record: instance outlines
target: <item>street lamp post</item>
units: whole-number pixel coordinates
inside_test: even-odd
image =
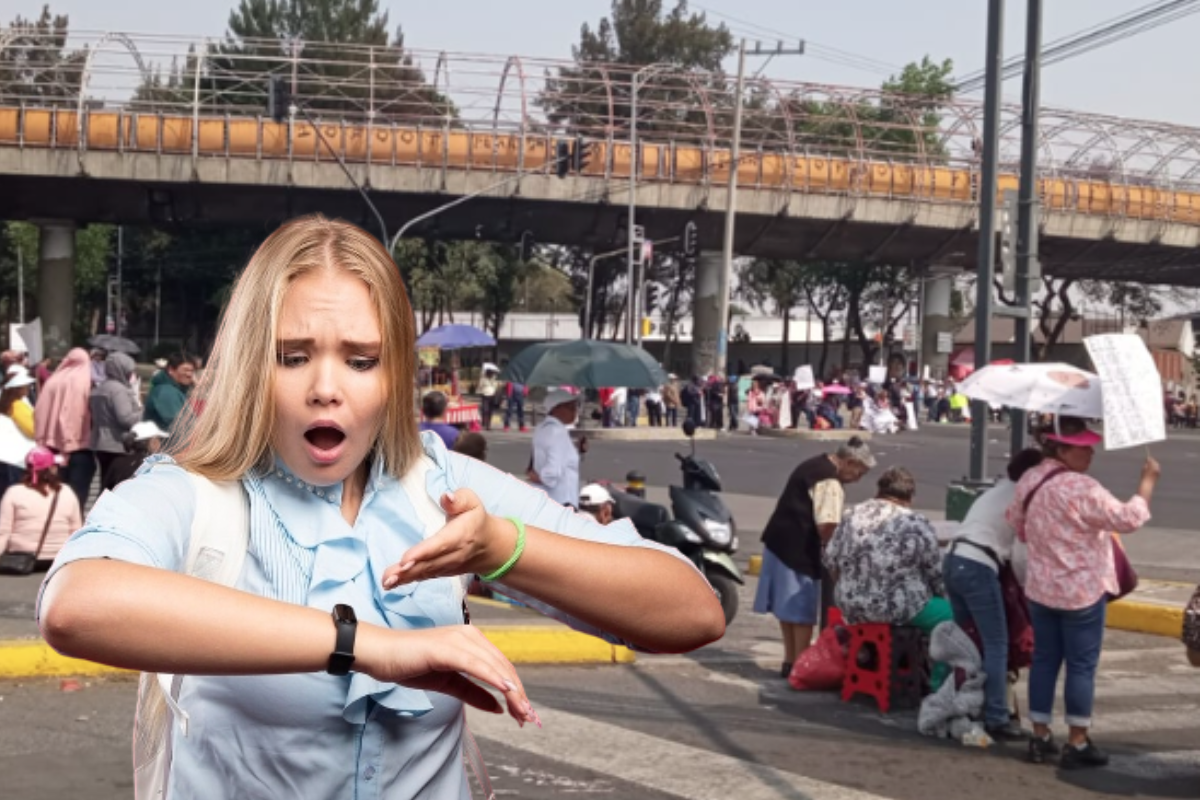
[[[645,66],[634,72],[631,79],[630,100],[630,182],[627,217],[627,256],[628,260],[627,277],[627,318],[625,343],[633,344],[637,312],[637,299],[639,292],[635,291],[635,265],[637,256],[635,238],[636,195],[638,170],[640,162],[637,137],[637,106],[638,88],[643,74],[659,69],[674,68],[675,65],[664,62],[657,62]]]

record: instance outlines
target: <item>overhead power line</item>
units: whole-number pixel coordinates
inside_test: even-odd
[[[1048,43],[1042,48],[1042,65],[1047,66],[1064,61],[1184,18],[1200,11],[1200,0],[1159,0]],[[981,70],[963,78],[954,86],[957,92],[971,92],[982,88],[986,76]],[[1005,59],[1001,78],[1006,79],[1020,74],[1023,68],[1023,54]]]
[[[875,74],[890,75],[900,72],[903,68],[897,65],[820,43],[774,28],[731,15],[693,2],[691,6],[696,9],[719,18],[730,24],[730,30],[736,34],[752,40],[765,38],[781,40],[785,42],[805,42],[807,56],[825,62]]]

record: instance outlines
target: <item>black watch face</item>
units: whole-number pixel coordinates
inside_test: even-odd
[[[338,623],[348,623],[352,624],[357,623],[356,614],[351,606],[343,604],[339,604],[334,607],[334,614],[335,618]]]

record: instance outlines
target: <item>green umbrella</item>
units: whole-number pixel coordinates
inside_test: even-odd
[[[534,344],[522,351],[504,369],[500,379],[535,387],[558,386],[572,386],[584,389],[596,389],[609,387],[656,388],[667,382],[667,375],[660,365],[644,350],[628,345],[595,340],[578,340],[566,342]]]

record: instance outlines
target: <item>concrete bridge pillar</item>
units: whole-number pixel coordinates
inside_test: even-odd
[[[720,278],[723,267],[723,257],[721,251],[705,251],[700,254],[697,265],[693,326],[692,374],[702,376],[711,373],[715,370],[720,323],[719,316],[719,296]]]
[[[931,378],[942,379],[948,374],[950,353],[940,352],[938,346],[939,334],[953,334],[953,326],[950,314],[953,285],[953,277],[949,275],[939,275],[935,274],[924,280],[923,285],[921,329],[922,334],[921,349],[921,358],[922,370],[927,366]]]
[[[42,327],[45,354],[56,358],[63,357],[72,345],[72,321],[74,317],[75,223],[70,221],[38,221],[40,232],[38,289],[38,306]]]

